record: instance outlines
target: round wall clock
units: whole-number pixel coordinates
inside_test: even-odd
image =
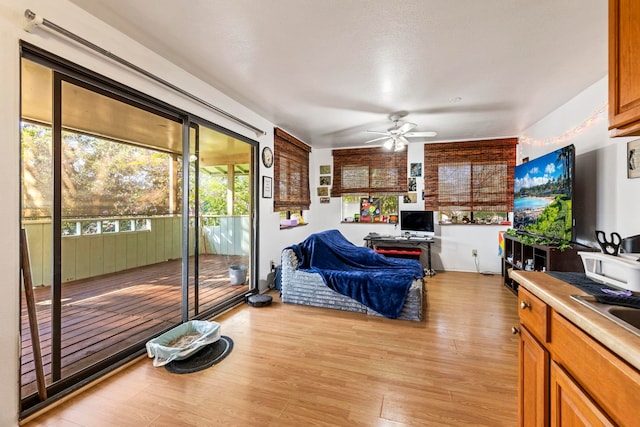
[[[274,158],[272,150],[268,147],[264,147],[262,151],[262,161],[264,166],[268,168],[270,168],[273,164]]]

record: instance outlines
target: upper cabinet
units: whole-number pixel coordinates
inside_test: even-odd
[[[640,136],[640,0],[609,0],[609,128],[612,136]]]

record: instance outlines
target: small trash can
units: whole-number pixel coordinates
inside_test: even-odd
[[[245,284],[247,275],[247,267],[244,265],[234,265],[229,267],[229,274],[231,285],[241,285]]]
[[[280,291],[281,289],[282,276],[281,271],[281,266],[277,266],[276,268],[275,266],[275,274],[274,287],[275,289]]]

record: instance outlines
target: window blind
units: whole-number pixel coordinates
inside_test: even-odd
[[[424,176],[425,210],[444,211],[472,211],[506,212],[513,211],[514,174],[517,138],[448,143],[426,144],[424,152]]]
[[[333,150],[333,184],[330,196],[340,196],[350,194],[403,194],[407,192],[407,149],[399,152],[389,151],[382,147]]]
[[[274,128],[274,211],[308,210],[310,206],[309,171],[309,155],[311,147],[279,128]]]

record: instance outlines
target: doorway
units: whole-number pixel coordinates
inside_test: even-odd
[[[44,374],[43,380],[49,397],[65,393],[78,384],[103,373],[143,353],[145,342],[188,319],[208,317],[242,300],[254,287],[254,179],[253,168],[256,144],[223,129],[118,86],[114,86],[83,70],[62,66],[27,50],[22,59],[21,182],[21,222],[26,231]],[[21,398],[23,411],[43,404],[36,393],[37,380],[24,291],[22,315]],[[247,274],[239,283],[230,273],[239,268]]]

